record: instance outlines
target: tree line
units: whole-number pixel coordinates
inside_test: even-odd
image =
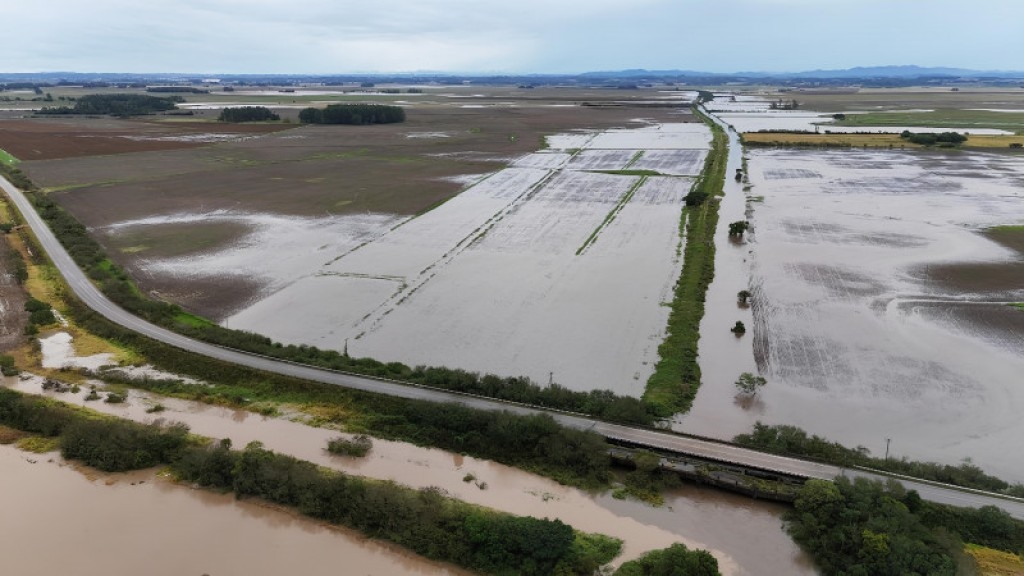
[[[140,94],[90,94],[78,98],[73,107],[64,106],[56,107],[45,107],[35,113],[43,115],[110,115],[124,117],[157,113],[176,109],[176,103],[185,102],[181,96],[159,97]]]
[[[999,478],[986,474],[978,467],[966,461],[956,466],[931,462],[912,461],[905,459],[871,457],[865,447],[849,448],[816,435],[809,435],[802,429],[789,425],[767,425],[757,422],[750,433],[738,435],[732,440],[737,444],[776,454],[806,457],[846,467],[858,466],[888,471],[908,476],[960,486],[1024,497],[1024,484],[1013,485]]]
[[[360,125],[397,123],[404,122],[406,118],[405,110],[398,106],[375,104],[331,104],[322,109],[311,107],[301,110],[299,114],[300,122],[310,124],[337,124]]]
[[[915,144],[927,146],[939,145],[941,147],[954,147],[968,140],[968,136],[957,132],[950,131],[939,133],[914,133],[908,130],[904,130],[900,135],[901,138]]]
[[[937,576],[972,573],[973,563],[962,550],[964,541],[1016,554],[1024,553],[1024,523],[991,506],[978,509],[960,508],[926,502],[913,490],[908,491],[895,481],[885,483],[858,478],[853,481],[839,476],[835,481],[809,480],[801,490],[793,509],[785,515],[788,533],[812,556],[824,575],[874,576],[933,575]]]
[[[275,121],[280,120],[280,116],[266,107],[260,106],[244,106],[240,107],[232,107],[222,109],[218,117],[218,121],[235,123],[244,122]]]
[[[230,441],[203,444],[189,436],[185,424],[144,424],[91,414],[44,398],[39,398],[0,388],[0,424],[57,439],[63,456],[109,472],[168,465],[179,479],[215,489],[234,492],[238,498],[255,497],[295,508],[310,517],[356,529],[370,537],[388,540],[429,558],[452,563],[487,574],[591,574],[619,553],[622,542],[602,536],[578,533],[561,521],[511,515],[463,503],[434,488],[415,490],[390,482],[354,477],[264,449],[259,443],[250,443],[243,451],[232,450]]]

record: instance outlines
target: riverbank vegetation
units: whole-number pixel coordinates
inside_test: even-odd
[[[793,509],[786,514],[787,529],[796,541],[811,554],[823,574],[924,574],[935,575],[974,574],[975,564],[964,551],[964,542],[1014,554],[1024,553],[1024,523],[991,506],[975,509],[947,506],[924,501],[914,490],[908,491],[896,482],[882,483],[859,478],[853,481],[841,476],[833,482],[810,479],[801,490]]]
[[[31,397],[0,387],[0,425],[58,439],[62,456],[104,471],[123,471],[165,465],[181,480],[244,497],[255,497],[294,508],[310,517],[355,529],[371,537],[391,541],[429,558],[452,563],[487,574],[591,574],[619,553],[622,543],[609,537],[578,532],[560,521],[510,515],[463,503],[434,488],[415,490],[389,482],[377,481],[325,470],[310,463],[266,450],[257,442],[240,451],[232,450],[229,441],[214,443],[190,436],[185,425],[139,424],[68,407],[50,399]]]
[[[666,417],[689,409],[700,385],[701,375],[697,359],[700,322],[704,313],[705,294],[714,276],[714,261],[715,249],[713,238],[718,219],[718,201],[723,192],[728,156],[728,143],[725,131],[709,118],[695,111],[711,129],[713,135],[712,148],[706,159],[704,169],[687,198],[680,225],[685,239],[683,267],[676,285],[667,327],[667,336],[658,349],[659,359],[648,381],[643,397],[657,416]]]
[[[984,473],[980,468],[966,461],[956,466],[931,462],[910,461],[905,458],[881,458],[870,456],[868,450],[862,447],[849,448],[815,435],[809,435],[802,429],[789,425],[767,425],[757,422],[752,432],[736,436],[733,440],[736,444],[776,454],[808,458],[846,467],[864,467],[959,486],[1000,493],[1024,498],[1024,484],[1014,485]]]
[[[720,575],[718,568],[717,560],[708,552],[701,550],[690,550],[683,544],[677,543],[665,549],[651,551],[637,559],[622,564],[613,576],[716,576]]]

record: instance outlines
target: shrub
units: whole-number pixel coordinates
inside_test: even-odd
[[[335,454],[358,457],[363,457],[369,452],[372,447],[372,439],[366,435],[360,434],[351,439],[340,437],[329,440],[328,445],[328,451]]]

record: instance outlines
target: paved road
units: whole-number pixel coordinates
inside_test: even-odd
[[[187,351],[248,367],[297,378],[399,397],[437,402],[450,402],[486,410],[505,410],[522,414],[549,413],[564,426],[593,431],[611,439],[701,458],[808,478],[831,479],[842,474],[881,479],[885,476],[760,452],[733,445],[690,437],[672,433],[607,423],[576,415],[556,412],[488,399],[321,369],[224,348],[192,339],[145,321],[124,310],[105,297],[77,266],[36,212],[22,192],[0,176],[0,186],[15,204],[49,256],[75,294],[88,306],[119,325],[154,339]],[[903,479],[904,486],[917,490],[927,500],[954,505],[978,507],[986,505],[998,506],[1017,518],[1024,519],[1024,500],[1010,500],[980,493]]]

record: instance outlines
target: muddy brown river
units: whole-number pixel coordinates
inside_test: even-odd
[[[369,456],[359,459],[331,455],[324,450],[326,441],[339,433],[278,418],[269,418],[246,412],[172,399],[158,399],[168,409],[159,415],[166,419],[184,422],[197,434],[217,438],[230,438],[236,448],[257,440],[270,449],[356,475],[391,480],[413,487],[438,486],[461,500],[521,515],[557,518],[581,530],[604,533],[624,540],[623,553],[614,563],[634,558],[649,550],[666,547],[675,542],[709,550],[718,558],[723,574],[744,575],[764,574],[767,565],[774,574],[814,574],[808,560],[782,530],[781,515],[786,507],[739,497],[690,485],[669,495],[665,507],[655,508],[639,502],[617,500],[606,494],[594,495],[507,466],[447,452],[413,446],[409,444],[376,440]],[[153,402],[147,393],[131,392],[128,404],[87,403],[90,408],[139,421],[153,421],[153,416],[144,412]],[[40,380],[5,379],[7,386],[29,393],[41,393]],[[319,524],[287,515],[290,529],[299,536]],[[55,395],[64,401],[85,406],[84,391],[76,395],[66,394]],[[376,571],[380,574],[418,573],[416,567]],[[387,549],[373,549],[372,556],[388,555]],[[470,472],[478,479],[470,484],[462,480]],[[218,514],[222,507],[208,508],[208,514]],[[0,462],[0,472],[9,466]],[[80,517],[73,510],[68,517]],[[65,471],[54,466],[54,473]],[[486,481],[486,489],[477,487]]]
[[[245,574],[270,576],[283,574],[336,575],[406,574],[410,575],[469,574],[454,567],[429,561],[399,548],[365,538],[351,531],[325,526],[263,504],[174,484],[149,471],[112,475],[92,475],[62,462],[56,454],[40,455],[23,453],[11,446],[0,446],[0,470],[3,478],[0,493],[0,540],[3,544],[3,574],[22,576],[141,574],[160,576]]]

